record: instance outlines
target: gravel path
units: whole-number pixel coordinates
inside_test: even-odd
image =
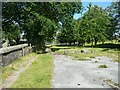
[[[101,57],[97,57],[93,59],[86,61],[82,61],[72,60],[73,58],[69,56],[61,55],[54,55],[54,61],[55,67],[54,74],[52,82],[53,82],[53,87],[56,88],[110,88],[112,87],[105,82],[107,80],[111,80],[115,82],[116,83],[118,83],[118,63],[116,62],[111,62],[111,59],[107,57],[103,56]],[[107,68],[97,68],[102,64],[105,64],[109,67]],[[99,62],[95,63],[96,59]]]

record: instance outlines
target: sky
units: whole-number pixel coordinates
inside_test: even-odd
[[[111,5],[112,0],[109,0],[109,2],[95,2],[97,0],[94,0],[94,3],[92,0],[91,1],[90,0],[89,0],[90,2],[86,2],[82,2],[82,5],[85,7],[87,7],[89,4],[91,2],[93,4],[91,5],[96,5],[100,7],[105,8]],[[79,17],[80,19],[81,14],[77,13],[76,12],[73,18],[77,20]],[[82,1],[83,1],[84,0],[82,0]],[[87,1],[87,0],[86,0],[86,1]]]

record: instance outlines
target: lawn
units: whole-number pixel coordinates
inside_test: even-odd
[[[118,54],[120,50],[120,49],[114,48],[106,48],[92,47],[94,48],[90,47],[84,47],[70,46],[71,47],[67,46],[68,47],[70,48],[68,49],[62,49],[63,47],[62,45],[62,48],[58,50],[55,51],[56,54],[64,54],[68,56],[71,56],[78,60],[88,60],[92,58],[95,58],[97,56],[106,56],[113,59],[111,60],[113,61],[120,62],[120,60],[118,58]],[[87,50],[92,51],[94,52],[86,53],[76,53],[78,50],[80,52],[82,50]],[[65,51],[72,52],[76,52],[74,53],[65,53]],[[55,45],[54,49],[56,47],[57,48],[59,48],[59,46],[57,47]]]
[[[39,54],[38,58],[22,73],[20,75],[17,80],[11,87],[12,88],[48,88],[52,87],[51,78],[52,80],[53,69],[53,65],[54,67],[53,62],[53,58],[51,54]]]
[[[14,71],[18,70],[19,67],[24,66],[25,66],[26,62],[25,64],[24,62],[31,59],[37,55],[36,53],[31,53],[27,55],[25,55],[25,56],[20,58],[16,60],[12,63],[9,65],[2,68],[2,81],[4,82],[8,76],[10,76]]]

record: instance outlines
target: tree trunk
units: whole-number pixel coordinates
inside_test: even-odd
[[[71,42],[69,42],[69,45],[71,45]]]
[[[20,44],[20,38],[17,38],[16,41],[16,45]]]
[[[67,47],[67,42],[66,45]]]
[[[74,44],[75,46],[75,41]]]
[[[42,39],[40,42],[35,44],[35,51],[38,53],[45,53],[46,46],[45,48],[45,43]]]
[[[82,45],[85,46],[85,43]]]
[[[95,47],[97,44],[97,40],[95,40]]]
[[[104,41],[102,41],[102,44],[104,44]]]
[[[45,48],[46,50],[45,43],[44,41],[41,41],[41,44],[40,49],[41,49],[44,54],[45,52]]]
[[[80,42],[78,42],[78,47],[80,44]]]
[[[91,46],[93,47],[93,42],[92,40]]]

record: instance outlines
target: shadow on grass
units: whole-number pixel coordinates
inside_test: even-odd
[[[107,43],[103,44],[100,44],[92,46],[98,48],[120,48],[120,44]],[[77,47],[81,47],[83,46],[71,45],[55,45],[60,47],[69,46],[67,47],[72,46],[75,47],[73,46]],[[83,47],[92,47],[91,45],[86,45]]]
[[[55,47],[50,49],[54,52],[57,51],[61,49],[72,49],[68,47],[67,48],[65,47],[66,48]]]
[[[94,45],[93,48],[103,48],[105,49],[101,51],[108,51],[109,49],[113,49],[117,50],[115,49],[120,50],[120,44],[118,44],[106,43],[107,44],[102,44]],[[59,47],[56,47],[50,49],[54,52],[61,49],[71,49],[73,47],[80,47],[78,48],[82,47],[91,48],[93,47],[89,45],[84,46],[70,45],[56,45],[54,45]]]
[[[98,45],[94,45],[93,48],[107,48],[107,49],[105,49],[105,51],[109,50],[109,49],[120,49],[120,44],[112,44],[112,43],[106,43],[106,44],[98,44]],[[88,48],[91,48],[92,46],[88,45],[83,47],[88,47]],[[109,48],[109,49],[108,49]]]
[[[54,45],[57,47],[51,47],[51,49],[53,52],[57,51],[61,49],[74,49],[76,47],[81,47],[83,46],[71,45]]]
[[[104,48],[112,48],[110,49],[115,48],[116,48],[120,49],[120,44],[115,44],[110,43],[106,44],[100,44],[93,47]]]

